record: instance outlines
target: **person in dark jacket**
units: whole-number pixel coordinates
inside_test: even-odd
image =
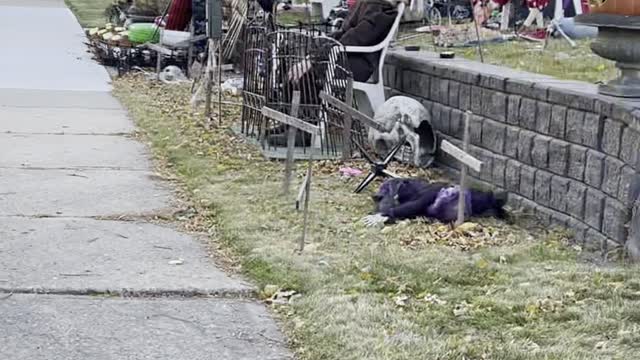
[[[350,14],[344,22],[341,29],[328,35],[345,46],[371,46],[379,44],[386,38],[397,16],[396,0],[359,0]],[[373,53],[348,53],[348,62],[355,81],[366,82],[378,67],[380,56],[380,51]],[[294,66],[288,73],[288,80],[294,82],[298,81],[311,70],[312,63],[308,60],[304,60]]]
[[[375,203],[375,214],[366,217],[362,220],[371,227],[376,224],[423,217],[435,219],[445,223],[450,223],[457,219],[459,187],[440,183],[431,183],[416,179],[392,179],[384,182],[377,194],[372,197]],[[490,214],[502,219],[507,216],[503,208],[506,202],[506,193],[485,192],[471,189],[465,192],[465,217],[477,216]]]
[[[341,29],[329,35],[345,46],[373,46],[383,41],[388,34],[397,16],[397,12],[395,2],[384,0],[359,0],[354,9],[345,21]],[[370,54],[352,53],[348,54],[348,59],[355,81],[364,82],[368,80],[377,68],[380,56],[380,52]]]

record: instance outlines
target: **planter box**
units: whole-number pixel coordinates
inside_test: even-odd
[[[607,0],[603,5],[592,7],[592,13],[609,14],[623,15],[634,16],[640,16],[640,0]]]

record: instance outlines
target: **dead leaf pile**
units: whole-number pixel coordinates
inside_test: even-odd
[[[410,249],[417,249],[424,245],[435,244],[452,247],[464,251],[468,251],[484,247],[510,244],[514,244],[523,230],[510,226],[493,219],[482,219],[480,223],[470,222],[465,223],[455,228],[446,224],[436,223],[420,220],[405,222],[395,226],[385,228],[382,234],[390,240],[394,239]]]

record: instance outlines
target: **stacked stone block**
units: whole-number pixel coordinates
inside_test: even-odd
[[[543,223],[570,227],[589,247],[608,249],[613,243],[624,244],[628,236],[627,226],[635,199],[631,195],[631,187],[640,167],[640,109],[640,104],[598,95],[595,86],[579,82],[567,81],[459,59],[439,59],[435,54],[397,51],[388,55],[385,70],[385,84],[392,95],[405,95],[419,99],[431,112],[433,125],[441,137],[459,146],[462,138],[464,113],[468,110],[472,112],[470,127],[470,152],[484,162],[483,172],[470,174],[478,182],[510,193],[510,204],[531,209]],[[459,164],[442,152],[438,158],[440,164],[454,171],[459,169]]]

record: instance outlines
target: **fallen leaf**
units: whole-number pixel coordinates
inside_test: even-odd
[[[263,290],[263,292],[264,296],[270,298],[274,296],[278,291],[279,290],[278,286],[274,285],[266,285]]]
[[[445,305],[447,302],[438,298],[437,295],[429,294],[427,294],[424,298],[425,301],[431,304],[438,305]]]
[[[480,269],[485,269],[489,266],[489,262],[483,258],[481,258],[476,262],[476,266]]]
[[[477,224],[472,222],[465,222],[457,227],[457,231],[458,230],[464,233],[468,233],[472,231],[476,230],[481,227]]]
[[[403,307],[407,305],[407,301],[409,300],[409,296],[405,295],[399,295],[395,297],[395,303],[398,307],[399,306]]]
[[[456,304],[453,310],[453,312],[454,316],[459,317],[466,315],[469,311],[469,304],[466,303],[466,302],[462,302],[464,303]]]
[[[595,344],[595,349],[599,350],[603,350],[606,349],[608,342],[606,341],[600,341]]]

